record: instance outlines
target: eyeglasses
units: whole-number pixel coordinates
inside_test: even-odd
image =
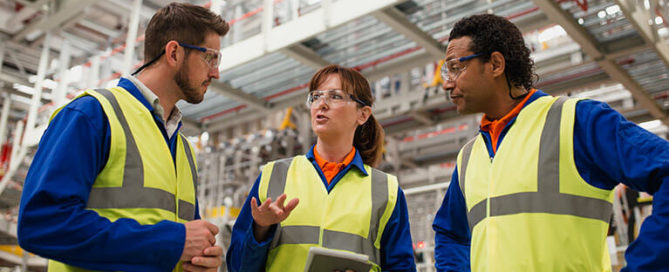
[[[188,44],[180,42],[178,42],[179,45],[186,48],[191,49],[197,50],[206,54],[201,55],[201,56],[211,69],[215,69],[218,70],[219,66],[221,60],[219,51],[214,49],[201,47]],[[135,71],[130,75],[134,76],[144,69],[157,61],[161,57],[166,53],[164,48],[158,55],[148,62],[144,64]]]
[[[468,56],[462,57],[455,59],[448,60],[444,62],[441,68],[441,76],[444,82],[456,80],[459,75],[468,67],[462,62],[468,61],[481,55],[479,54],[474,54]]]
[[[188,44],[180,42],[178,42],[179,45],[186,48],[197,50],[204,53],[201,56],[205,62],[206,63],[208,64],[211,69],[215,69],[218,70],[221,59],[220,56],[220,51],[215,49],[201,47]]]
[[[368,106],[366,103],[356,98],[352,95],[347,93],[342,90],[332,89],[334,90],[317,90],[311,91],[308,95],[306,103],[306,107],[311,107],[318,104],[316,103],[319,99],[323,99],[326,105],[335,107],[349,102],[354,101],[364,106]]]

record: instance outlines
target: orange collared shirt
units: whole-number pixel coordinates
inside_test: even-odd
[[[315,146],[313,150],[314,152],[314,156],[317,163],[321,169],[329,185],[332,179],[343,169],[349,164],[350,164],[355,156],[356,151],[354,146],[341,163],[329,162],[323,159],[318,155],[317,149]]]
[[[536,89],[531,89],[524,99],[502,118],[498,120],[494,120],[492,121],[488,120],[486,115],[483,116],[481,123],[481,130],[489,133],[490,134],[492,149],[493,147],[493,153],[495,153],[498,145],[498,141],[499,137],[506,126],[511,120],[517,116],[528,100],[536,91]]]

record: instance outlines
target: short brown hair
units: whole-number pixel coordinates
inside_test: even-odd
[[[374,101],[371,91],[370,84],[362,74],[351,68],[344,67],[337,65],[329,65],[320,69],[312,78],[309,85],[309,91],[316,90],[327,78],[331,74],[335,74],[339,76],[343,91],[350,94],[367,105],[371,107]],[[353,145],[360,154],[364,163],[373,167],[376,167],[380,163],[383,151],[384,137],[384,131],[382,127],[374,117],[370,115],[367,121],[363,124],[357,127],[354,136]]]
[[[152,60],[161,54],[164,47],[169,41],[173,40],[193,45],[199,45],[203,43],[206,35],[212,32],[216,32],[219,36],[223,36],[229,31],[229,24],[219,16],[207,9],[203,7],[186,3],[170,3],[170,4],[158,10],[150,20],[145,33],[145,40],[144,57],[145,61]]]

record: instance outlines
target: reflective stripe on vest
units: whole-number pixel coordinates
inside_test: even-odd
[[[471,230],[489,214],[490,217],[523,213],[542,213],[570,215],[609,222],[612,211],[612,203],[600,199],[561,193],[559,189],[560,181],[559,173],[560,127],[562,112],[562,107],[567,98],[561,96],[549,109],[541,136],[539,150],[538,177],[537,192],[523,192],[489,198],[490,204],[485,200],[476,203],[467,214],[469,225]],[[465,175],[474,140],[470,140],[463,148],[463,153],[459,186],[465,196]],[[488,212],[487,207],[493,207]]]
[[[111,105],[121,125],[125,134],[126,144],[126,154],[123,178],[122,187],[93,187],[90,192],[89,199],[86,208],[93,209],[121,209],[136,208],[161,209],[175,213],[177,209],[175,205],[176,201],[176,196],[169,192],[156,188],[144,187],[144,176],[142,160],[134,136],[120,107],[114,95],[108,89],[97,89],[93,90],[105,97]],[[193,220],[195,212],[195,205],[179,199],[178,205],[178,217],[188,221]],[[180,134],[179,135],[185,150],[193,178],[194,187],[197,185],[197,176],[190,146],[184,136]]]
[[[322,246],[326,248],[345,250],[369,256],[370,261],[378,265],[381,259],[379,249],[374,246],[378,233],[378,227],[379,223],[388,203],[388,190],[387,175],[379,170],[372,168],[371,175],[372,184],[371,188],[372,208],[369,226],[369,238],[364,238],[355,234],[324,229],[322,239]],[[273,240],[271,243],[270,250],[284,244],[319,244],[320,227],[316,226],[282,226],[279,223]],[[286,182],[287,172],[292,162],[293,158],[289,158],[275,161],[268,186],[267,197],[274,199],[284,193]]]

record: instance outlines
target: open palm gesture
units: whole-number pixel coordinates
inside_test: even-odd
[[[287,218],[290,214],[292,210],[296,207],[299,202],[298,198],[291,199],[284,207],[284,203],[287,197],[285,194],[280,195],[275,202],[272,202],[272,199],[268,197],[266,201],[262,205],[258,206],[257,201],[254,196],[251,200],[252,214],[255,223],[259,226],[264,227],[268,227],[274,224],[279,223]]]

